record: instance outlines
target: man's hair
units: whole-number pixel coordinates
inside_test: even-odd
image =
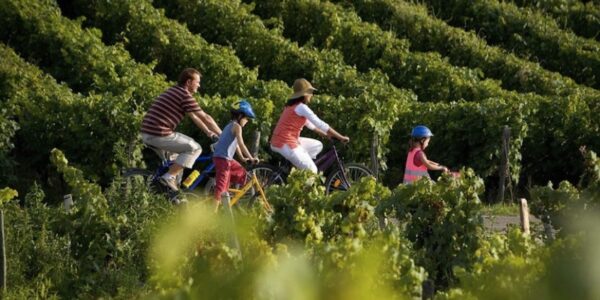
[[[178,85],[180,86],[184,86],[188,80],[194,80],[193,75],[197,73],[200,78],[202,77],[201,73],[197,70],[193,68],[185,68],[180,74],[178,80]]]

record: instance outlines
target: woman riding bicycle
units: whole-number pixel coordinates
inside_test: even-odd
[[[332,128],[318,117],[309,107],[313,94],[316,89],[304,78],[296,79],[293,85],[293,93],[287,103],[278,121],[271,138],[271,149],[281,155],[299,169],[308,169],[316,173],[318,172],[317,167],[313,161],[323,148],[323,144],[315,139],[300,137],[300,133],[305,126],[324,137],[333,137],[345,143],[349,142],[349,137],[342,135]]]

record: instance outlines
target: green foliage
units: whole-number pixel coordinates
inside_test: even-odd
[[[504,101],[500,99],[492,99],[479,103],[468,102],[423,104],[415,105],[405,114],[401,115],[392,134],[397,137],[396,144],[399,146],[390,152],[390,162],[397,170],[389,175],[399,176],[394,181],[399,182],[404,169],[410,131],[415,125],[426,124],[434,133],[429,146],[426,150],[428,158],[455,169],[465,166],[473,168],[475,172],[485,179],[496,178],[501,161],[502,132],[504,126],[509,126],[511,133],[509,162],[510,172],[513,182],[518,182],[520,171],[521,147],[528,132],[528,126],[526,119],[529,113],[526,103]]]
[[[388,196],[390,191],[378,185],[371,179],[366,179],[351,188],[349,192],[338,193],[332,197],[326,196],[314,173],[293,171],[287,186],[269,188],[268,195],[276,213],[270,217],[264,216],[259,219],[243,220],[242,215],[234,214],[238,225],[234,228],[226,215],[214,213],[200,205],[193,205],[159,233],[152,249],[153,280],[159,290],[170,296],[185,294],[194,297],[226,298],[280,296],[285,292],[285,298],[378,299],[383,298],[403,299],[407,296],[418,297],[420,293],[420,285],[425,275],[423,269],[416,266],[410,258],[410,244],[397,228],[383,230],[378,227],[373,208],[378,198]],[[240,241],[241,253],[229,242],[234,231]],[[270,240],[268,245],[260,239]]]
[[[19,128],[19,124],[10,118],[7,110],[3,108],[0,112],[0,180],[0,184],[7,184],[10,182],[15,180],[12,175],[12,171],[13,163],[11,158],[10,152],[14,147],[13,137]],[[8,106],[8,103],[0,102],[4,105]],[[1,91],[0,95],[2,95]]]
[[[552,16],[560,27],[566,30],[571,30],[578,35],[588,38],[600,40],[600,8],[597,3],[590,1],[564,0],[513,0],[514,3],[520,6],[534,8],[542,11]]]
[[[422,179],[410,185],[400,185],[393,191],[391,196],[383,201],[378,207],[378,214],[391,218],[396,218],[401,226],[405,228],[407,238],[412,242],[416,252],[415,259],[418,265],[423,266],[438,287],[446,288],[456,282],[456,275],[453,270],[456,266],[471,270],[478,257],[476,251],[480,247],[483,230],[483,219],[481,213],[482,206],[478,196],[484,191],[483,181],[470,170],[462,170],[461,178],[455,179],[444,175],[437,183],[426,179]]]
[[[395,32],[399,37],[408,39],[411,44],[411,49],[418,51],[435,51],[448,58],[449,62],[458,66],[465,66],[483,71],[486,77],[500,80],[503,87],[508,90],[513,90],[521,92],[534,92],[541,95],[567,95],[575,93],[580,93],[596,99],[599,93],[593,89],[578,85],[570,78],[544,69],[537,63],[520,58],[506,50],[489,44],[474,32],[466,31],[459,26],[454,27],[428,13],[427,7],[421,4],[404,1],[382,0],[362,0],[354,1],[336,0],[336,1],[352,7],[363,20],[376,23],[383,29]]]
[[[311,0],[297,0],[295,1],[281,1],[276,3],[268,1],[251,1],[257,4],[255,11],[264,19],[275,17],[284,25],[283,35],[302,44],[310,43],[322,48],[340,50],[346,62],[356,65],[358,69],[365,72],[377,66],[390,77],[390,81],[396,86],[413,90],[422,101],[456,101],[461,99],[476,101],[495,96],[515,99],[516,95],[501,89],[498,82],[482,78],[482,74],[476,70],[452,66],[436,53],[409,52],[407,40],[399,40],[390,32],[383,31],[376,25],[364,22],[353,12],[330,3]]]
[[[0,207],[14,198],[18,196],[18,192],[14,190],[7,187],[0,189]]]
[[[576,95],[566,97],[555,97],[532,102],[529,106],[532,115],[527,119],[529,130],[527,137],[523,143],[523,173],[532,178],[532,184],[544,184],[549,180],[556,183],[566,179],[575,183],[584,171],[581,157],[578,153],[581,146],[586,146],[593,151],[600,149],[600,141],[597,137],[600,130],[600,119],[596,117],[600,111],[600,106],[598,100],[588,100]]]
[[[596,75],[600,73],[600,43],[594,40],[581,38],[572,33],[561,30],[555,20],[528,8],[520,8],[513,4],[496,0],[484,0],[472,1],[462,0],[450,1],[429,0],[425,1],[444,19],[452,19],[448,22],[452,25],[460,26],[475,30],[491,44],[497,44],[513,52],[520,57],[538,61],[544,67],[570,77],[580,83],[596,88],[600,87],[600,82]]]
[[[587,169],[581,181],[581,183],[586,185],[578,188],[567,181],[562,181],[556,190],[550,181],[545,187],[534,187],[530,190],[532,213],[546,222],[550,222],[555,229],[561,229],[569,234],[572,230],[570,224],[574,218],[576,219],[589,211],[597,209],[600,203],[600,175],[600,161],[594,152],[585,152]]]
[[[98,91],[115,95],[121,96],[124,103],[124,108],[135,109],[136,105],[147,103],[168,86],[164,80],[164,76],[153,75],[151,67],[135,63],[121,45],[111,46],[104,46],[100,40],[101,33],[97,29],[85,30],[81,28],[81,21],[71,21],[61,16],[60,10],[51,1],[41,0],[28,3],[20,1],[6,1],[2,3],[2,15],[4,26],[0,33],[1,38],[6,41],[10,41],[10,46],[34,60],[58,80],[67,82],[72,89],[78,92]]]
[[[9,285],[8,293],[4,295],[7,299],[20,299],[24,295],[34,298],[50,298],[55,297],[61,289],[68,290],[69,274],[73,274],[75,262],[70,255],[68,238],[58,235],[52,231],[52,225],[56,217],[56,210],[46,206],[43,202],[45,194],[38,184],[33,184],[24,198],[24,207],[20,207],[17,201],[8,203],[2,208],[5,214],[5,226],[8,272],[7,281]]]
[[[200,36],[192,34],[185,26],[164,16],[164,12],[155,9],[149,2],[141,1],[134,3],[126,1],[70,1],[61,4],[69,7],[76,16],[83,15],[87,17],[85,22],[102,30],[104,39],[109,43],[123,42],[129,53],[139,61],[149,64],[156,65],[154,70],[167,75],[170,80],[177,81],[180,72],[187,67],[195,67],[205,75],[202,79],[202,91],[208,94],[235,95],[247,95],[252,83],[257,80],[257,70],[249,70],[243,66],[230,48],[216,45],[210,44]]]
[[[73,121],[72,130],[78,130],[83,137],[76,138],[80,150],[78,154],[89,155],[88,159],[93,163],[103,162],[102,166],[97,165],[90,169],[103,175],[107,174],[114,175],[118,167],[106,162],[106,153],[117,153],[120,149],[112,149],[117,145],[128,145],[136,139],[143,110],[158,93],[168,86],[163,77],[152,74],[151,68],[135,63],[120,46],[106,47],[100,42],[98,31],[82,30],[79,23],[62,18],[58,9],[47,2],[35,1],[26,5],[20,1],[7,1],[1,3],[3,24],[0,37],[11,44],[23,56],[35,61],[59,80],[64,80],[77,92],[93,92],[90,96],[83,99],[80,95],[59,97],[62,103],[70,103],[69,112],[80,113],[59,119],[60,115],[67,113],[59,106],[54,107],[56,121],[44,120],[45,125],[38,125],[35,130],[51,125],[59,126],[68,121]],[[39,93],[41,88],[48,88],[41,80],[32,88],[23,86],[23,82],[17,80],[14,92],[19,96],[26,97],[21,93]],[[56,93],[69,94],[62,88],[55,92],[51,90],[38,96],[47,102],[53,100],[48,94]],[[104,150],[82,152],[80,148],[88,147]],[[45,134],[63,134],[56,127]],[[44,145],[43,149],[51,149],[52,145]],[[42,157],[47,157],[48,152],[42,152]],[[26,103],[33,108],[34,103]],[[48,110],[40,110],[40,115]],[[129,162],[118,161],[122,165]],[[40,71],[31,71],[33,75]],[[32,77],[31,81],[40,79]],[[75,158],[78,162],[84,159]],[[16,71],[11,68],[10,72]]]
[[[70,255],[76,262],[76,276],[70,280],[71,288],[77,289],[77,293],[91,295],[113,295],[117,293],[119,286],[134,286],[145,278],[146,267],[144,263],[144,255],[153,225],[164,213],[164,209],[157,203],[150,205],[148,199],[140,198],[148,194],[141,194],[132,201],[120,204],[114,201],[122,201],[119,197],[110,199],[116,205],[109,207],[109,199],[102,192],[99,186],[86,180],[80,170],[70,166],[61,151],[54,149],[51,156],[52,161],[71,189],[75,205],[71,210],[65,213],[57,214],[55,222],[56,230],[70,240]],[[137,207],[141,211],[127,211]],[[130,217],[135,223],[130,223]]]
[[[4,45],[0,45],[0,52],[3,58],[3,62],[0,66],[0,75],[3,79],[2,93],[6,104],[10,109],[11,119],[16,119],[20,128],[16,133],[14,157],[21,167],[15,169],[19,173],[19,182],[27,182],[26,186],[38,178],[43,183],[48,163],[48,155],[52,147],[62,147],[78,163],[87,166],[86,171],[94,175],[99,175],[111,170],[113,158],[107,159],[107,153],[113,152],[114,142],[122,136],[117,132],[107,130],[105,121],[97,116],[102,112],[102,101],[111,102],[117,100],[108,95],[103,97],[95,96],[85,97],[71,92],[66,86],[58,84],[53,78],[44,74],[37,68],[25,62],[10,49]]]
[[[510,229],[506,235],[494,234],[482,240],[481,246],[477,251],[478,262],[474,264],[470,271],[460,267],[455,270],[459,283],[456,288],[451,289],[438,295],[440,299],[529,299],[538,296],[537,291],[533,289],[545,271],[544,264],[548,256],[546,249],[537,245],[528,237],[522,234],[519,229]]]

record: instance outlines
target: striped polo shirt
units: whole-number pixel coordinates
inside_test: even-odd
[[[173,86],[159,96],[157,98],[143,118],[141,132],[158,136],[167,136],[173,133],[178,124],[181,122],[186,112],[200,111],[202,110],[192,95],[183,87],[177,86]]]

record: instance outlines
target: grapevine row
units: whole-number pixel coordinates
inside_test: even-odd
[[[112,116],[111,108],[107,104],[116,104],[120,99],[108,94],[102,96],[96,95],[85,97],[80,94],[76,94],[63,84],[56,83],[55,79],[45,74],[36,67],[26,63],[13,50],[0,43],[0,54],[3,58],[3,62],[0,66],[0,74],[3,84],[0,90],[2,97],[2,106],[6,108],[7,117],[16,121],[19,127],[14,140],[14,158],[21,167],[15,170],[32,169],[38,172],[27,175],[17,172],[19,179],[30,183],[36,180],[44,183],[47,179],[43,176],[47,168],[50,150],[55,147],[61,147],[77,163],[83,166],[89,175],[98,175],[116,161],[110,154],[122,135],[116,130],[123,125],[118,121],[109,121]]]
[[[222,95],[246,95],[257,79],[257,72],[244,67],[230,48],[207,43],[202,37],[193,34],[178,22],[166,18],[163,12],[156,9],[147,1],[139,1],[135,3],[128,1],[83,1],[72,0],[59,2],[64,15],[68,13],[76,17],[82,15],[86,17],[85,24],[101,29],[104,41],[110,44],[122,42],[127,50],[137,61],[149,64],[155,63],[154,71],[167,75],[170,80],[176,81],[178,76],[182,69],[188,66],[194,66],[205,75],[202,80],[202,92],[211,95],[218,93]]]
[[[348,63],[356,65],[359,70],[364,71],[377,67],[389,76],[392,83],[396,86],[413,90],[422,101],[448,102],[463,99],[470,101],[479,101],[491,97],[498,97],[516,99],[518,94],[501,89],[499,82],[483,78],[483,73],[473,69],[452,66],[437,53],[429,52],[425,53],[409,51],[408,41],[397,39],[392,33],[381,30],[377,25],[363,22],[356,14],[331,3],[312,0],[278,1],[253,1],[256,5],[255,12],[264,19],[276,18],[282,23],[284,36],[302,44],[310,43],[322,48],[340,50]]]
[[[572,33],[561,30],[554,20],[532,10],[519,8],[516,5],[496,0],[479,0],[475,1],[459,0],[444,1],[432,0],[425,0],[442,18],[450,19],[450,24],[476,30],[490,43],[500,45],[505,49],[509,49],[521,57],[537,61],[546,68],[570,77],[579,83],[596,88],[600,87],[600,43],[594,40],[586,39],[577,36]]]
[[[533,7],[539,9],[553,17],[562,28],[571,30],[580,36],[600,41],[600,8],[592,2],[583,3],[582,1],[574,0],[561,0],[557,1],[539,0],[513,0],[514,3],[522,7]]]
[[[394,31],[399,37],[409,39],[412,48],[419,51],[436,51],[448,58],[451,64],[481,69],[486,76],[500,80],[505,89],[521,92],[532,92],[542,95],[559,95],[582,94],[598,98],[600,94],[597,90],[577,84],[570,78],[543,68],[538,64],[518,57],[499,47],[492,46],[474,33],[449,25],[443,21],[430,15],[425,6],[404,1],[380,0],[367,1],[363,0],[352,1],[336,0],[336,2],[351,6],[366,21],[376,23],[384,29]]]

